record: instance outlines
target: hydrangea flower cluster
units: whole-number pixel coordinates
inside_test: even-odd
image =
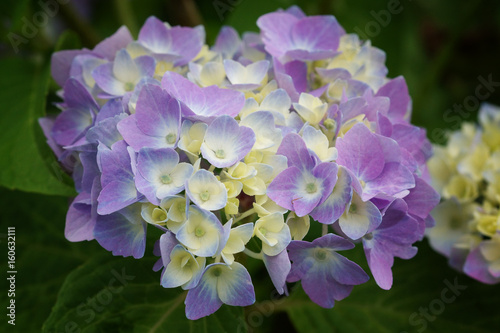
[[[433,224],[430,212],[439,201],[439,196],[428,184],[426,162],[432,151],[424,130],[410,124],[411,102],[404,78],[388,79],[384,53],[352,34],[347,34],[333,16],[307,16],[295,6],[287,10],[266,14],[256,21],[261,33],[245,33],[241,38],[233,28],[223,27],[212,48],[204,44],[204,28],[173,27],[153,17],[148,18],[135,41],[125,26],[94,48],[56,52],[52,59],[52,75],[62,87],[61,113],[55,119],[45,118],[39,121],[61,164],[72,174],[78,194],[67,213],[65,236],[71,241],[95,240],[114,255],[140,257],[144,256],[147,226],[161,229],[162,235],[155,245],[155,254],[160,257],[153,270],[161,272],[162,287],[187,289],[186,314],[190,320],[214,313],[221,305],[246,306],[255,302],[254,286],[242,259],[249,257],[262,261],[278,293],[287,294],[287,283],[299,281],[313,302],[328,308],[349,295],[354,286],[364,283],[370,278],[358,264],[346,258],[341,252],[362,245],[374,279],[382,289],[391,289],[393,257],[409,259],[417,253],[413,243],[423,238],[425,229]]]
[[[449,134],[447,146],[435,146],[435,154],[429,161],[429,169],[434,187],[441,193],[443,200],[434,210],[432,214],[436,221],[436,226],[428,232],[428,237],[433,248],[448,258],[451,266],[484,283],[492,284],[500,282],[500,108],[489,104],[482,104],[479,113],[479,127],[472,123],[463,123],[461,130]]]

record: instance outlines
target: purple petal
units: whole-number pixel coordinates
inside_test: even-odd
[[[65,50],[54,53],[51,58],[51,75],[54,79],[58,85],[62,87],[70,76],[70,72],[72,63],[75,57],[79,55],[83,55],[87,54],[92,55],[93,53],[92,51],[85,49],[81,50]]]
[[[265,254],[263,255],[264,259],[263,260],[266,268],[268,272],[275,287],[279,294],[284,294],[286,290],[286,280],[291,268],[290,260],[286,249],[282,251],[282,252],[275,256],[268,256]]]
[[[481,252],[479,247],[477,247],[468,254],[463,269],[464,273],[477,280],[484,283],[488,284],[492,284],[499,283],[500,279],[496,278],[492,276],[488,269],[490,263],[485,259]]]
[[[284,137],[280,146],[278,149],[277,154],[287,157],[287,162],[289,167],[293,166],[301,170],[311,170],[315,167],[315,162],[313,158],[310,154],[305,143],[302,138],[298,134],[290,133]]]
[[[354,244],[337,235],[332,234],[328,234],[317,239],[312,243],[301,241],[292,241],[288,247],[290,258],[292,261],[292,268],[287,280],[291,282],[301,280],[304,290],[314,302],[324,307],[332,307],[335,300],[339,300],[344,298],[349,294],[352,289],[351,285],[360,284],[366,282],[369,277],[358,265],[351,261],[336,253],[333,249],[350,249],[354,247]],[[324,258],[317,256],[318,251],[326,251]]]
[[[302,77],[296,77],[292,78],[286,71],[285,65],[281,64],[277,58],[273,58],[273,66],[274,70],[275,78],[278,84],[279,88],[284,89],[289,96],[292,102],[298,102],[299,98],[299,92],[295,86],[294,79],[298,82],[303,82]],[[295,61],[291,62],[295,64]],[[304,63],[302,62],[297,62],[298,63]]]
[[[330,162],[325,162],[317,165],[313,168],[312,172],[313,176],[317,178],[318,180],[322,181],[322,198],[319,203],[322,203],[332,192],[337,180],[338,167],[336,163]]]
[[[338,138],[336,144],[338,151],[337,163],[344,166],[351,171],[358,177],[365,181],[371,180],[377,177],[383,171],[385,159],[382,148],[374,134],[363,124],[360,123],[353,126],[342,138]]]
[[[152,77],[155,73],[156,66],[156,62],[154,58],[150,56],[144,55],[145,56],[140,56],[134,59],[134,61],[139,71],[140,78],[141,77]]]
[[[151,136],[160,136],[164,137],[171,132],[177,136],[180,126],[180,106],[178,101],[174,99],[165,91],[161,89],[161,87],[154,85],[145,85],[141,91],[137,102],[136,111],[136,115],[137,125],[142,132]]]
[[[186,113],[187,108],[187,115],[198,114],[202,112],[206,102],[206,98],[202,88],[177,73],[169,71],[165,73],[161,81],[162,88],[175,98],[184,104],[183,109],[183,113]]]
[[[213,165],[217,167],[227,167],[233,165],[242,159],[252,148],[256,140],[254,132],[250,128],[238,125],[237,121],[229,116],[221,116],[217,118],[208,126],[201,149],[202,155]]]
[[[73,108],[84,108],[95,113],[99,110],[99,106],[95,100],[84,85],[77,80],[72,78],[71,78],[64,84],[64,100],[67,106]]]
[[[284,71],[286,75],[290,76],[293,83],[294,89],[299,93],[308,91],[307,73],[308,69],[307,68],[307,63],[300,61],[293,61],[287,62],[284,66]]]
[[[340,236],[333,234],[329,233],[325,235],[314,240],[312,243],[313,246],[318,246],[326,248],[330,248],[336,251],[347,250],[354,248],[354,244],[350,241]]]
[[[104,186],[98,198],[98,214],[103,215],[110,214],[128,206],[138,201],[136,188],[133,181],[129,182],[113,181]]]
[[[107,118],[101,121],[91,128],[89,130],[86,135],[87,141],[91,143],[97,143],[99,142],[106,145],[106,146],[111,147],[114,143],[123,139],[121,135],[117,129],[117,124],[122,120],[127,117],[127,114],[123,113],[122,114],[115,116],[111,118]]]
[[[383,193],[390,196],[395,195],[405,190],[412,189],[415,185],[415,178],[407,168],[401,164],[395,163],[387,163],[385,166],[381,174],[375,179],[365,184],[367,185],[363,188],[362,199],[364,200],[368,200],[380,193]]]
[[[241,92],[228,89],[223,89],[216,86],[210,86],[202,89],[206,98],[206,102],[204,108],[194,113],[206,117],[228,115],[234,118],[240,112],[244,105],[245,101],[245,95]]]
[[[391,269],[393,265],[394,261],[394,257],[389,253],[387,253],[383,247],[375,247],[370,249],[365,247],[365,254],[367,258],[370,269],[374,278],[376,282],[379,287],[385,290],[390,290],[392,286],[393,281],[393,277]]]
[[[314,16],[304,18],[295,23],[291,31],[291,36],[294,49],[297,49],[307,51],[303,58],[293,57],[294,59],[307,60],[317,60],[329,57],[331,57],[338,48],[340,36],[340,27],[336,19],[332,16]]]
[[[420,165],[425,163],[429,159],[432,154],[432,147],[428,141],[425,129],[420,128],[416,126],[405,124],[394,124],[392,134],[391,132],[391,137],[398,142],[399,146],[407,150],[414,158],[418,163]]]
[[[368,276],[361,267],[352,261],[337,253],[333,253],[335,259],[330,261],[330,272],[332,277],[338,282],[342,284],[352,285],[356,285],[364,283],[370,280]]]
[[[101,180],[102,187],[106,185],[112,181],[116,180],[125,181],[132,179],[133,175],[131,167],[131,159],[126,145],[124,141],[119,141],[112,145],[111,149],[101,144],[98,147],[97,163],[102,173]]]
[[[234,262],[230,267],[223,264],[213,264],[212,268],[222,267],[224,277],[218,278],[217,287],[218,296],[223,303],[234,306],[247,306],[253,304],[255,301],[255,293],[251,278],[246,268],[238,262]],[[207,270],[205,274],[210,274],[210,270]]]
[[[55,119],[52,117],[43,117],[38,119],[38,122],[46,138],[47,143],[50,147],[54,153],[57,158],[58,158],[62,155],[63,151],[63,150],[54,140],[52,136],[52,129],[54,125]]]
[[[106,216],[98,215],[94,233],[95,238],[100,245],[115,255],[125,256],[123,257],[132,256],[137,259],[143,257],[146,244],[146,223],[142,220],[141,213],[141,205],[137,204],[133,206],[128,207],[118,212]]]
[[[96,122],[99,122],[104,120],[108,118],[111,118],[124,113],[129,113],[124,109],[123,105],[122,100],[121,98],[115,98],[107,101],[102,107],[97,114],[96,118]]]
[[[409,211],[412,214],[421,218],[425,219],[435,207],[436,207],[440,200],[439,194],[428,184],[420,178],[415,178],[415,187],[411,189],[409,194],[404,199],[408,205]]]
[[[92,72],[92,76],[96,82],[97,85],[105,92],[113,96],[123,96],[126,92],[124,85],[124,83],[120,81],[114,76],[113,71],[113,63],[108,63],[97,66]]]
[[[157,196],[157,191],[164,185],[161,180],[162,175],[169,175],[178,164],[179,160],[179,154],[174,150],[169,148],[159,149],[142,148],[139,152],[137,160],[137,171],[135,182],[138,191],[145,195],[151,203],[158,205],[161,198]],[[180,182],[181,186],[175,186],[175,182],[171,180],[172,184],[169,188],[171,192],[167,192],[164,196],[177,194],[184,189],[184,182]]]
[[[405,118],[408,114],[411,106],[410,102],[411,102],[407,86],[405,80],[401,75],[391,80],[384,85],[380,88],[375,96],[384,96],[389,97],[390,101],[390,107],[388,113],[388,118],[397,120]]]
[[[339,168],[344,169],[339,173],[339,177],[331,193],[324,202],[314,209],[309,215],[321,223],[330,224],[334,223],[344,212],[349,202],[351,201],[352,195],[351,178],[348,172],[342,167]]]
[[[357,194],[354,194],[348,212],[339,219],[339,225],[343,233],[348,237],[354,240],[362,237],[369,232],[373,231],[377,227],[378,227],[382,220],[382,216],[378,208],[370,201],[363,202]]]
[[[114,34],[100,42],[93,50],[95,53],[111,61],[113,60],[117,51],[125,47],[134,40],[133,39],[127,27],[122,25]]]
[[[327,275],[325,271],[315,271],[313,275],[309,276],[302,280],[302,287],[311,300],[324,308],[333,308],[335,300],[341,300],[348,296],[353,289],[353,285],[345,285],[338,283]]]
[[[295,23],[300,20],[292,14],[284,13],[270,13],[260,17],[257,21],[257,25],[261,30],[266,49],[273,57],[282,57],[286,52],[288,50],[292,49],[293,43],[290,33]]]
[[[271,183],[268,188],[267,193],[270,199],[271,199],[279,205],[289,210],[294,210],[294,200],[295,200],[301,197],[297,194],[297,184],[303,180],[302,171],[295,167],[290,167],[279,174]],[[319,196],[316,203],[321,199]]]
[[[223,303],[218,296],[217,291],[217,279],[213,278],[207,278],[204,274],[198,285],[194,288],[190,289],[185,300],[185,305],[186,317],[191,320],[195,320],[209,315],[215,312],[221,307]],[[216,264],[213,264],[206,267],[205,274],[210,267]]]
[[[359,115],[363,113],[364,106],[366,105],[366,101],[364,98],[360,97],[357,97],[350,99],[344,103],[340,103],[339,110],[342,114],[342,118],[347,120],[350,119],[354,118]]]
[[[169,29],[169,33],[171,37],[172,42],[171,47],[171,53],[182,56],[182,58],[176,61],[175,64],[177,66],[183,66],[196,57],[200,51],[204,43],[205,35],[203,26],[199,26],[195,28],[181,27],[173,27]]]
[[[144,133],[138,128],[137,123],[137,118],[136,114],[133,114],[120,121],[117,126],[118,130],[123,137],[126,142],[135,150],[133,151],[138,151],[142,148],[165,148],[168,144],[164,136],[150,136]]]
[[[230,220],[226,222],[223,226],[223,231],[221,234],[219,245],[216,254],[217,255],[221,254],[222,251],[226,245],[230,235],[232,224],[233,220],[231,218]]]
[[[220,53],[227,59],[232,59],[240,47],[241,41],[239,37],[238,33],[234,28],[227,26],[223,26],[220,31],[218,35],[214,46],[213,51]]]
[[[86,240],[94,240],[93,231],[95,224],[95,219],[92,218],[92,210],[90,193],[85,192],[81,192],[73,201],[70,206],[67,213],[66,218],[65,230],[64,232],[67,239],[72,242],[76,242]]]
[[[146,21],[139,33],[138,40],[139,42],[150,50],[155,53],[168,53],[171,47],[171,37],[165,24],[154,16],[150,16]]]
[[[97,163],[97,159],[96,152],[83,152],[78,155],[82,164],[83,170],[82,178],[81,182],[83,191],[86,191],[90,193],[92,188],[93,184],[95,178],[100,176],[100,172]]]
[[[138,200],[138,195],[135,188],[134,177],[132,170],[131,158],[126,145],[123,141],[117,141],[110,149],[101,144],[98,147],[97,161],[102,173],[101,180],[102,190],[98,198],[98,214],[108,214],[114,212],[131,204]]]
[[[54,123],[52,130],[52,136],[56,142],[58,144],[62,146],[68,146],[74,143],[79,139],[83,137],[88,128],[92,127],[93,121],[93,117],[88,109],[78,108],[70,108],[59,114]]]
[[[166,233],[161,236],[159,242],[159,246],[163,267],[166,267],[170,262],[170,254],[173,248],[179,243],[172,232],[168,231]]]
[[[390,204],[385,212],[381,223],[378,228],[371,233],[370,237],[367,236],[363,238],[363,246],[368,263],[377,284],[382,288],[387,290],[391,288],[392,284],[392,275],[391,268],[394,262],[393,257],[396,256],[406,259],[413,257],[416,253],[416,248],[412,247],[412,243],[419,240],[419,226],[415,219],[411,218],[408,214],[408,207],[402,199],[397,199]]]
[[[291,6],[285,10],[285,12],[291,14],[300,19],[306,17],[305,13],[300,9],[301,8],[295,5],[293,5]]]

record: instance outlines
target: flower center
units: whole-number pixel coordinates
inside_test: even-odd
[[[215,277],[219,277],[220,276],[222,272],[221,268],[217,267],[213,269],[213,274]]]
[[[190,257],[191,256],[188,255],[184,256],[181,262],[181,267],[184,268],[189,268],[191,266],[191,262]]]
[[[171,179],[170,175],[165,174],[160,177],[162,183],[165,184],[170,184],[172,181],[172,177]]]
[[[317,248],[314,255],[318,261],[322,261],[326,259],[327,255],[327,251],[321,248]]]
[[[195,232],[196,237],[201,237],[205,235],[205,231],[204,229],[200,227],[196,227]]]
[[[166,136],[166,140],[168,144],[174,144],[176,140],[176,134],[172,133],[171,133]]]
[[[311,194],[317,192],[317,187],[315,183],[308,183],[306,186],[306,192]]]
[[[323,124],[327,130],[331,131],[335,131],[337,126],[336,123],[336,121],[330,118],[327,118],[323,123]]]
[[[262,227],[260,228],[259,229],[260,233],[264,236],[266,236],[267,232],[267,229],[266,229]]]
[[[349,212],[352,213],[356,213],[358,209],[357,205],[354,203],[352,203],[349,209]]]
[[[372,233],[368,233],[363,237],[367,240],[369,240],[373,239],[373,235]]]
[[[215,153],[216,157],[221,159],[224,158],[225,158],[225,154],[224,150],[220,149],[218,149]]]
[[[182,202],[178,202],[180,203],[177,203],[176,207],[178,212],[180,213],[184,213],[185,208],[185,204],[182,203]]]
[[[159,221],[160,222],[166,220],[167,216],[167,214],[163,210],[159,208],[155,208],[152,213],[152,216],[155,221]]]
[[[125,91],[130,92],[128,91],[133,91],[135,86],[134,83],[130,82],[126,82],[128,83],[125,83],[124,87]]]
[[[206,201],[210,199],[210,193],[207,191],[200,193],[200,198],[202,201]]]

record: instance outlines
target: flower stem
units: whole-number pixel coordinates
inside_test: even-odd
[[[255,259],[262,260],[263,260],[263,256],[261,251],[261,253],[257,253],[252,251],[247,248],[245,248],[243,252],[247,255]]]
[[[233,225],[240,221],[241,220],[255,213],[255,209],[253,208],[250,209],[244,212],[237,218],[233,220]]]
[[[328,226],[327,224],[323,224],[322,227],[322,236],[326,235],[328,232]]]

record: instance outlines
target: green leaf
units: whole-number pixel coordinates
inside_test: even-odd
[[[52,307],[56,301],[57,294],[67,275],[75,268],[84,262],[98,250],[103,251],[96,242],[71,243],[64,238],[64,224],[66,212],[68,208],[68,199],[58,196],[51,196],[8,190],[0,187],[0,200],[2,209],[0,235],[0,246],[5,256],[3,268],[4,274],[0,282],[0,305],[4,310],[9,301],[7,295],[8,288],[6,279],[7,241],[7,227],[15,227],[16,258],[15,262],[16,278],[15,284],[16,324],[15,329],[4,320],[0,320],[0,332],[40,332],[43,323],[49,315]]]
[[[118,258],[106,253],[87,262],[69,275],[63,285],[59,293],[57,302],[50,316],[43,326],[43,332],[62,332],[80,329],[82,333],[91,332],[147,332],[151,333],[198,332],[246,332],[246,326],[243,316],[243,309],[238,307],[230,307],[225,305],[214,314],[196,321],[190,321],[185,316],[185,308],[183,304],[186,292],[175,289],[164,289],[160,284],[160,272],[153,272],[152,268],[156,258],[143,258],[139,260],[128,258]]]
[[[79,37],[74,31],[70,30],[67,30],[62,33],[57,42],[54,52],[55,52],[68,49],[81,49],[82,47],[81,41]]]
[[[28,16],[30,4],[30,0],[18,0],[20,1],[10,2],[1,1],[0,6],[0,11],[4,17],[11,19],[9,20],[4,20],[5,23],[0,27],[1,36],[0,38],[4,39],[8,39],[9,37],[5,30],[8,30],[8,33],[16,33],[22,35],[21,28],[24,23],[23,18],[28,20]]]
[[[295,291],[286,305],[283,305],[298,332],[333,332],[337,333],[360,332],[385,332],[390,333],[399,332],[406,333],[421,332],[432,333],[437,332],[478,333],[497,332],[500,324],[500,318],[497,312],[500,296],[500,286],[491,286],[482,284],[463,275],[449,268],[445,258],[434,252],[424,241],[419,246],[419,254],[411,260],[396,260],[394,270],[394,286],[389,292],[379,288],[372,279],[367,283],[354,287],[353,292],[344,300],[336,302],[333,309],[324,309],[311,302],[301,288]],[[365,263],[362,249],[358,249],[350,258],[359,263]],[[454,293],[450,285],[459,285]]]
[[[0,184],[11,189],[19,189],[25,191],[68,196],[75,194],[73,188],[63,182],[64,177],[53,155],[42,156],[38,145],[42,145],[43,149],[47,149],[37,120],[44,115],[45,101],[49,79],[49,71],[48,67],[43,68],[25,60],[13,58],[0,60],[0,69],[2,73],[0,81],[0,90],[3,109],[0,115],[0,122],[2,126],[0,133],[0,171]]]
[[[218,1],[226,5],[218,9],[218,14],[224,24],[234,27],[241,35],[244,32],[248,31],[259,32],[258,28],[256,24],[257,19],[264,14],[275,11],[280,8],[287,8],[291,5],[288,1],[270,0],[260,0],[246,1],[243,0],[239,1]],[[216,2],[214,0],[214,8]]]

